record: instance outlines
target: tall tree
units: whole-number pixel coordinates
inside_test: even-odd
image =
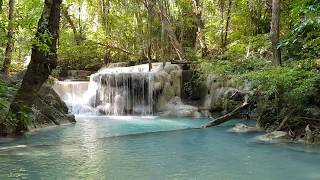
[[[224,21],[225,17],[224,19],[225,4],[225,0],[219,0],[218,4],[219,2],[220,14],[220,28],[221,26],[220,33],[220,37],[221,41],[220,43],[222,44],[220,44],[222,51],[223,52],[225,48],[224,37]]]
[[[111,26],[112,25],[108,24],[108,18],[107,18],[110,11],[110,0],[100,0],[101,12],[100,13],[102,28],[103,29],[105,38],[109,37],[111,30]],[[105,50],[104,62],[107,66],[111,61],[111,57],[110,50],[107,46]]]
[[[22,113],[23,110],[30,109],[32,105],[37,98],[37,93],[48,78],[52,70],[56,67],[57,63],[57,42],[59,34],[60,11],[61,1],[63,0],[45,0],[42,15],[38,23],[37,33],[36,34],[35,39],[37,43],[33,43],[32,50],[31,60],[24,77],[21,86],[18,91],[13,102],[10,107],[8,119],[13,123],[14,121],[14,126],[8,126],[8,123],[4,122],[0,123],[1,134],[13,133],[18,134],[22,132],[27,130],[27,125],[23,114]],[[7,132],[3,132],[4,129]]]
[[[74,39],[77,45],[80,45],[81,38],[80,37],[78,34],[77,30],[76,25],[75,25],[71,15],[69,15],[68,8],[69,10],[69,6],[62,5],[61,10],[62,14],[69,24],[71,29],[72,29],[74,35]]]
[[[152,67],[152,49],[152,23],[154,16],[153,12],[154,10],[154,5],[153,1],[148,0],[144,0],[146,1],[144,3],[147,9],[147,20],[148,36],[148,41],[147,54],[149,67],[149,71],[151,71]]]
[[[274,66],[278,66],[281,65],[281,52],[279,47],[278,49],[279,40],[280,22],[280,0],[273,0],[272,5],[272,15],[271,30],[270,34],[271,34],[272,45],[273,57],[272,59],[273,63]]]
[[[7,37],[7,43],[6,48],[5,55],[3,63],[3,67],[1,71],[8,75],[9,71],[9,67],[11,63],[13,49],[14,43],[14,38],[13,40],[14,32],[14,27],[13,22],[14,16],[15,0],[9,0],[8,20]]]
[[[160,55],[161,53],[160,57],[163,63],[163,68],[165,67],[166,61],[164,56],[165,54],[165,24],[163,20],[164,16],[163,18],[163,13],[165,4],[164,0],[160,0],[160,7],[161,15],[160,13],[161,27],[161,38],[160,36],[161,42],[161,50]]]
[[[3,0],[0,0],[0,14],[2,11]]]
[[[205,41],[205,37],[203,33],[204,26],[204,22],[202,18],[202,8],[201,1],[199,0],[193,0],[194,7],[195,11],[195,18],[197,29],[197,39],[198,43],[196,43],[196,49],[199,43],[201,50],[201,52],[202,56],[206,56],[208,52],[208,49]]]
[[[223,43],[224,43],[223,47],[225,48],[227,46],[228,34],[230,24],[231,18],[232,2],[232,0],[229,0],[228,5],[227,17],[226,21],[225,30],[224,40]]]
[[[178,57],[181,62],[184,61],[185,61],[185,55],[183,49],[181,41],[180,43],[173,28],[172,25],[171,21],[168,14],[168,9],[167,11],[164,7],[161,12],[161,8],[160,7],[157,11],[158,14],[163,24],[163,27],[168,37],[171,44],[175,50]]]

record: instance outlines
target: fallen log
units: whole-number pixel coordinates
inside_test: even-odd
[[[247,109],[245,108],[249,107],[249,103],[248,102],[244,102],[243,104],[239,106],[229,113],[226,114],[211,121],[205,125],[204,124],[203,128],[207,128],[214,127],[230,120],[240,112],[244,109]]]

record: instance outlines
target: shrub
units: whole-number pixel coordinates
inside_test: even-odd
[[[6,117],[7,113],[9,109],[10,105],[11,102],[14,97],[14,95],[17,89],[17,87],[2,80],[0,80],[0,118],[2,118]]]
[[[278,67],[267,70],[252,72],[241,77],[252,82],[253,88],[255,96],[253,97],[258,104],[257,109],[260,117],[260,124],[265,127],[270,125],[288,115],[303,116],[310,114],[310,110],[313,109],[314,102],[313,100],[318,96],[320,88],[320,75],[316,72],[307,70],[300,68],[282,67]]]

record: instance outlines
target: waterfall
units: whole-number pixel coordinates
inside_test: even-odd
[[[153,92],[154,76],[155,72],[158,72],[161,67],[157,64],[149,73],[149,69],[147,65],[139,65],[137,66],[127,67],[105,68],[96,73],[91,75],[89,82],[59,82],[55,84],[54,88],[59,95],[66,102],[72,114],[85,114],[108,115],[153,115]]]
[[[152,102],[153,98],[153,92],[152,88],[153,84],[153,73],[145,72],[136,73],[118,72],[113,72],[111,73],[98,73],[91,76],[89,86],[89,90],[93,96],[88,103],[98,111],[98,113],[109,115],[151,115],[153,112]]]
[[[87,104],[87,99],[84,97],[88,97],[87,95],[89,91],[88,90],[89,82],[85,81],[59,81],[54,84],[53,88],[57,93],[60,97],[66,104],[69,108],[69,111],[74,114],[77,114],[90,113],[94,112],[94,109]]]

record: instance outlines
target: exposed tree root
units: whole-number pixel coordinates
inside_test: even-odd
[[[277,131],[278,131],[282,130],[285,125],[287,122],[289,118],[288,114],[287,116],[284,117],[284,118],[276,130]]]

